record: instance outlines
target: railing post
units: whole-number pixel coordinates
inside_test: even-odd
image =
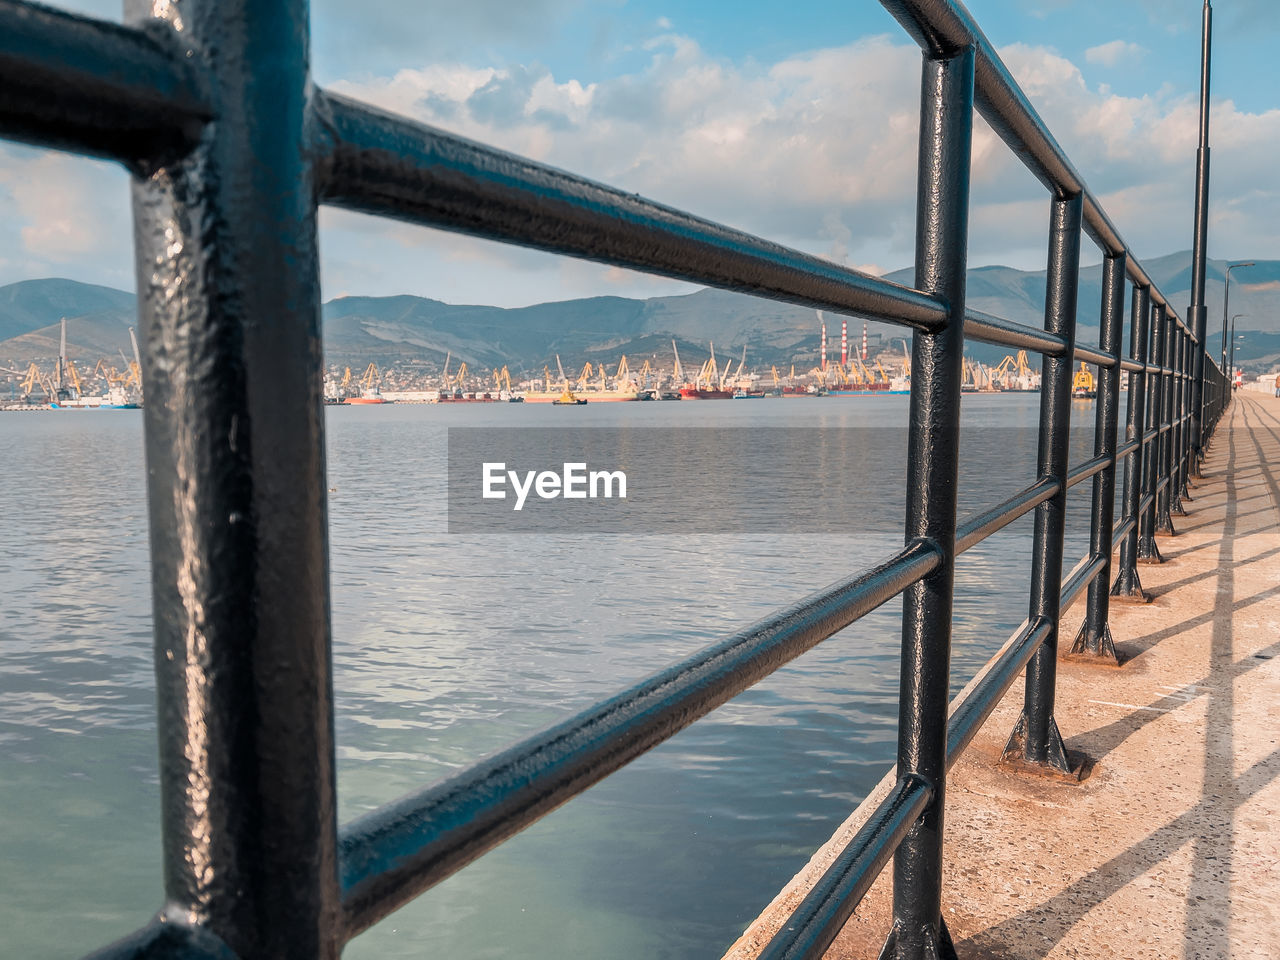
[[[1145,368],[1129,373],[1126,444],[1138,441],[1126,460],[1123,487],[1123,519],[1129,527],[1121,543],[1119,571],[1111,593],[1113,597],[1147,602],[1151,599],[1142,589],[1136,566],[1139,535],[1138,529],[1142,484],[1144,453],[1142,438],[1145,428]],[[1145,367],[1147,355],[1147,336],[1150,301],[1148,288],[1135,285],[1132,291],[1129,358]]]
[[[904,592],[897,770],[899,778],[915,774],[933,785],[933,802],[895,852],[893,871],[893,926],[881,953],[882,960],[949,960],[956,956],[941,911],[941,892],[951,629],[953,597],[959,442],[974,65],[973,48],[964,48],[945,58],[924,57],[922,73],[916,235],[915,286],[942,297],[950,306],[949,326],[937,333],[913,335],[907,478],[906,541],[929,539],[943,554],[938,570]]]
[[[1079,194],[1068,197],[1055,197],[1052,202],[1045,310],[1045,330],[1063,336],[1066,345],[1064,355],[1043,357],[1038,463],[1038,476],[1056,481],[1059,491],[1036,509],[1029,621],[1046,621],[1051,629],[1027,666],[1024,708],[1004,752],[1004,760],[1069,775],[1070,766],[1054,716],[1057,652],[1069,457],[1069,435],[1074,354],[1082,198]]]
[[[1162,357],[1160,362],[1165,371],[1160,376],[1161,388],[1159,452],[1160,476],[1159,481],[1165,485],[1157,488],[1155,529],[1157,533],[1172,535],[1176,533],[1172,523],[1172,504],[1174,499],[1173,462],[1174,401],[1176,341],[1176,319],[1167,309],[1162,311],[1162,319],[1164,328]]]
[[[1140,532],[1137,561],[1148,564],[1159,564],[1164,562],[1155,540],[1157,525],[1157,505],[1160,475],[1164,464],[1160,455],[1162,434],[1160,430],[1163,407],[1163,373],[1156,373],[1148,378],[1147,419],[1148,428],[1143,433],[1151,435],[1149,444],[1144,452],[1143,491],[1142,499],[1146,507],[1140,511]],[[1158,367],[1163,364],[1166,308],[1161,304],[1156,304],[1152,310],[1150,360],[1152,365]]]
[[[1196,337],[1192,385],[1190,433],[1192,474],[1197,477],[1209,434],[1205,402],[1207,312],[1205,302],[1205,287],[1207,256],[1207,232],[1210,156],[1209,136],[1210,118],[1210,78],[1212,13],[1209,0],[1204,1],[1202,13],[1202,48],[1200,90],[1199,137],[1196,159],[1191,297],[1186,321]]]
[[[1186,516],[1182,505],[1183,465],[1182,445],[1185,431],[1184,370],[1187,346],[1185,332],[1175,322],[1172,328],[1174,346],[1171,391],[1172,410],[1171,415],[1173,426],[1170,447],[1170,491],[1169,510],[1171,515]]]
[[[339,949],[327,534],[315,193],[306,135],[309,86],[307,0],[186,0],[163,4],[130,0],[128,20],[160,35],[205,66],[215,118],[192,153],[134,177],[132,188],[143,365],[163,833],[164,917],[170,924],[198,926],[222,939],[237,956],[334,960]],[[153,8],[171,23],[151,19]]]
[[[1100,368],[1096,410],[1094,455],[1112,457],[1113,463],[1093,477],[1090,551],[1092,556],[1104,558],[1105,565],[1088,585],[1085,619],[1071,649],[1071,655],[1095,657],[1119,663],[1109,625],[1109,591],[1113,537],[1116,466],[1115,458],[1118,422],[1120,367],[1116,366]],[[1122,253],[1104,258],[1100,320],[1100,350],[1119,359],[1122,339],[1126,256]]]
[[[1185,329],[1182,331],[1183,353],[1180,368],[1181,377],[1180,384],[1181,422],[1179,436],[1179,475],[1178,498],[1181,504],[1195,499],[1190,495],[1191,417],[1192,377],[1193,373],[1195,343],[1189,330]]]

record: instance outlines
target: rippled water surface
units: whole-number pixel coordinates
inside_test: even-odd
[[[903,506],[905,397],[758,402],[615,404],[568,409],[506,405],[331,408],[327,411],[339,791],[342,820],[425,785],[896,549]],[[352,942],[347,957],[717,957],[891,766],[895,731],[900,602],[895,600],[599,785]],[[0,921],[7,954],[35,958],[77,955],[140,926],[159,904],[161,881],[142,428],[138,411],[0,414],[4,535],[0,555]],[[570,416],[575,425],[747,425],[868,427],[856,465],[867,481],[856,503],[830,503],[831,534],[464,536],[445,534],[445,430],[450,425],[560,425]],[[960,558],[953,672],[958,688],[1026,616],[1031,521],[1027,517]],[[1038,395],[965,398],[961,513],[991,505],[1033,477]],[[1086,548],[1087,483],[1073,489],[1068,564]],[[1079,405],[1075,463],[1091,451],[1092,406]]]

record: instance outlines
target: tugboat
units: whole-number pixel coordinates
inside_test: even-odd
[[[566,386],[562,394],[558,399],[551,401],[553,405],[573,406],[580,405],[586,405],[588,401],[586,399],[576,397],[570,389]]]

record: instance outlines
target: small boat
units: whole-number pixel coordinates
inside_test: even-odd
[[[561,405],[565,406],[576,405],[586,405],[588,401],[586,399],[576,397],[571,390],[566,387],[560,397],[552,401],[552,405]]]

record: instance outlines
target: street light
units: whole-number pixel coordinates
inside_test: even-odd
[[[1234,371],[1234,355],[1237,337],[1234,332],[1235,328],[1235,322],[1237,318],[1247,316],[1243,314],[1236,314],[1231,316],[1230,331],[1230,341],[1231,345],[1230,358],[1227,364],[1226,370],[1228,379],[1230,381]],[[1239,339],[1244,339],[1242,334]]]
[[[1231,269],[1256,266],[1255,262],[1239,262],[1228,265],[1225,278],[1223,321],[1222,357],[1224,369],[1227,363],[1228,313],[1229,289]]]

